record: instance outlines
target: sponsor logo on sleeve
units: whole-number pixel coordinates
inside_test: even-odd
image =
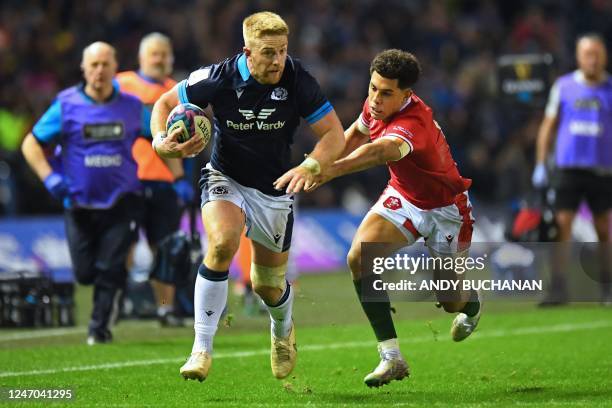
[[[400,135],[412,138],[414,137],[411,131],[401,126],[395,125],[392,130]]]
[[[229,191],[227,187],[225,186],[216,186],[211,190],[211,194],[216,195],[225,195],[229,194]]]

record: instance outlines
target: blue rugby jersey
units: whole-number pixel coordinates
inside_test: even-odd
[[[278,196],[285,193],[274,190],[273,182],[291,167],[290,147],[293,142],[293,136],[302,117],[310,124],[315,123],[334,109],[323,94],[317,82],[301,65],[298,61],[288,56],[281,80],[275,85],[261,85],[249,73],[245,54],[238,54],[217,64],[201,68],[191,73],[188,78],[179,83],[178,90],[180,103],[192,103],[204,108],[209,104],[213,107],[215,133],[211,161],[213,167],[241,184],[258,190],[269,195]]]

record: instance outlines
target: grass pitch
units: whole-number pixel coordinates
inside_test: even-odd
[[[215,354],[209,378],[203,383],[182,380],[177,371],[191,350],[192,329],[159,329],[155,322],[123,322],[114,330],[115,344],[91,347],[85,346],[85,328],[27,331],[13,330],[0,332],[0,387],[6,388],[73,388],[76,398],[64,403],[69,406],[181,406],[426,406],[612,406],[612,309],[585,304],[542,311],[527,303],[487,303],[478,331],[463,343],[452,343],[448,333],[452,316],[437,309],[430,303],[397,303],[395,319],[402,350],[411,367],[411,378],[376,389],[366,388],[361,379],[378,364],[375,339],[355,297],[348,275],[344,273],[301,277],[294,309],[299,353],[297,367],[289,378],[280,381],[273,378],[269,366],[268,317],[245,317],[236,299],[231,300],[232,322],[231,327],[221,327],[215,341]],[[14,406],[48,405],[50,401],[29,401]],[[82,324],[86,324],[87,307],[82,307]],[[81,291],[82,297],[87,300],[91,292]],[[4,399],[0,404],[14,404]],[[56,401],[52,406],[64,404]]]

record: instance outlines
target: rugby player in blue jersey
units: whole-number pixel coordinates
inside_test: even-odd
[[[160,98],[153,108],[151,127],[156,151],[163,157],[184,157],[199,153],[205,145],[197,137],[183,143],[177,143],[177,131],[166,135],[165,123],[170,111],[179,103],[193,103],[205,109],[209,104],[214,112],[215,133],[211,161],[203,168],[200,183],[202,191],[202,217],[209,241],[207,252],[198,274],[195,289],[195,339],[190,357],[179,371],[184,378],[204,380],[210,369],[214,335],[227,298],[229,266],[240,242],[240,236],[245,226],[252,243],[252,257],[251,276],[253,287],[267,305],[271,320],[271,366],[275,378],[286,378],[294,367],[296,360],[295,331],[292,318],[293,291],[285,278],[293,225],[293,195],[310,186],[318,174],[338,158],[344,147],[343,129],[335,112],[316,81],[297,61],[287,54],[289,28],[281,17],[271,12],[258,12],[243,21],[244,52],[220,62],[197,70]],[[300,122],[303,117],[319,139],[314,149],[299,166],[290,168],[290,152],[293,135]]]
[[[26,137],[22,146],[24,157],[52,195],[64,203],[66,231],[74,273],[79,284],[94,284],[94,302],[87,341],[90,345],[109,342],[112,338],[109,326],[117,312],[118,303],[127,278],[126,262],[130,246],[135,241],[142,210],[141,184],[137,176],[137,165],[132,155],[132,147],[137,137],[149,134],[149,112],[137,98],[120,92],[112,85],[117,66],[114,48],[105,42],[96,42],[83,49],[82,67],[85,83],[62,91]],[[43,149],[54,144],[61,145],[61,157],[53,168],[49,163]]]

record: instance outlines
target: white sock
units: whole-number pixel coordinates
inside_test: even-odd
[[[287,296],[281,305],[272,306],[266,305],[270,314],[271,324],[271,333],[277,338],[283,338],[288,336],[292,325],[292,308],[294,296],[294,291],[288,282],[281,298]]]
[[[226,304],[228,291],[228,280],[215,281],[209,280],[203,277],[198,273],[195,284],[194,301],[194,323],[195,337],[192,352],[206,351],[212,354],[213,348],[213,338],[217,330],[219,320]]]
[[[397,338],[393,338],[378,343],[383,354],[390,357],[394,358],[400,356],[399,343]]]

